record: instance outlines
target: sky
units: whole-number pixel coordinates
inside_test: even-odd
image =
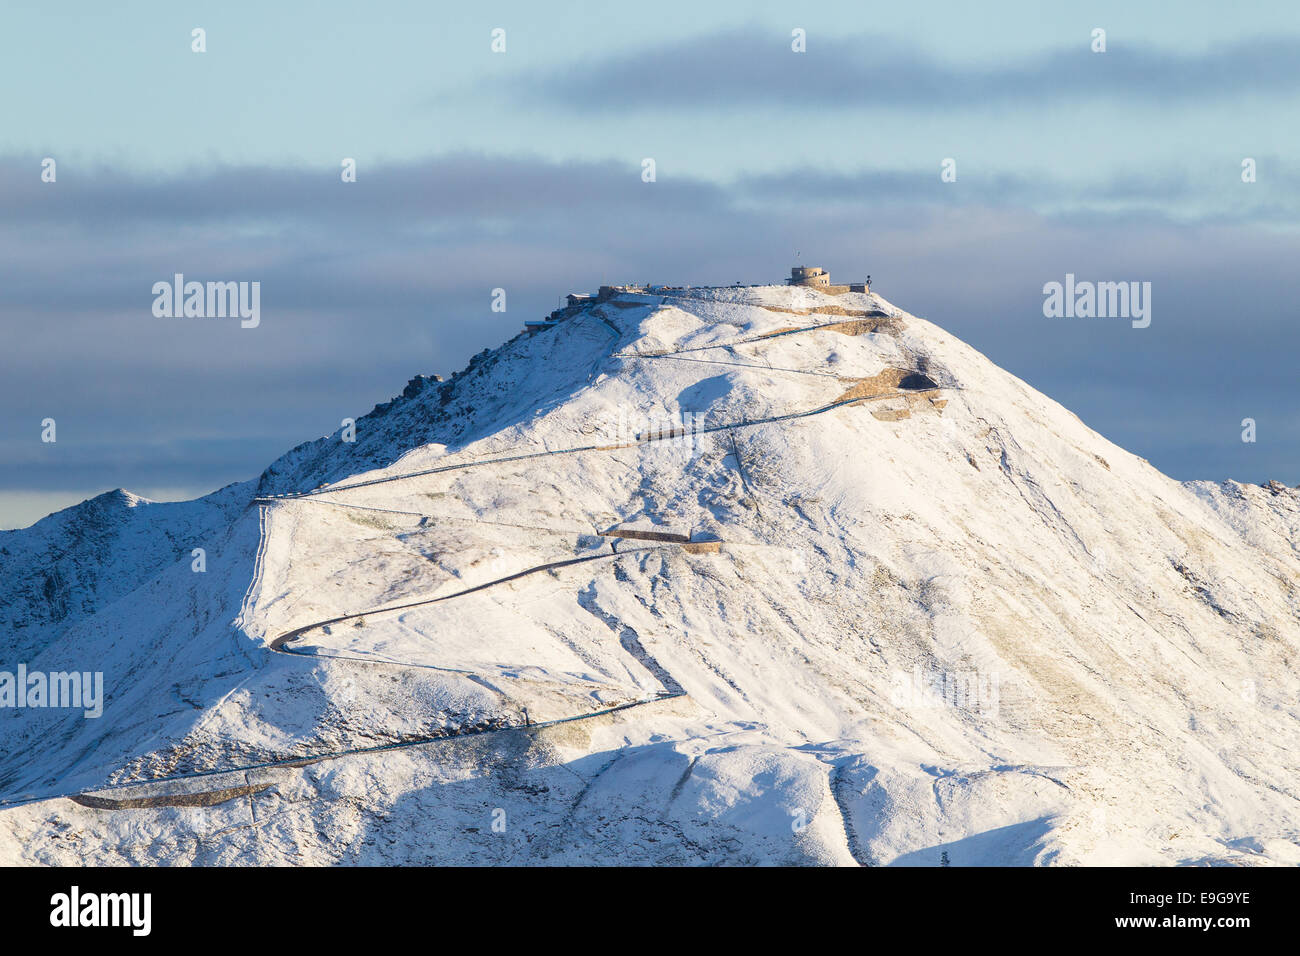
[[[13,528],[117,486],[165,501],[196,496],[255,475],[282,453],[395,396],[414,374],[449,374],[547,312],[564,293],[621,281],[706,285],[781,281],[795,261],[825,266],[838,281],[870,275],[883,298],[941,325],[1173,478],[1300,483],[1297,295],[1300,291],[1300,5],[1289,3],[547,3],[120,3],[7,1],[0,14],[0,529]],[[1044,285],[1070,274],[1081,280],[1151,282],[1151,323],[1044,316]],[[260,282],[262,321],[155,317],[153,286],[179,272],[191,280]],[[343,159],[356,160],[356,182],[341,181]],[[506,289],[506,312],[492,312],[494,288]],[[46,419],[56,421],[56,442],[41,441]],[[1255,442],[1241,440],[1245,418],[1255,420]],[[655,160],[655,181],[642,181],[644,159]],[[205,52],[194,52],[193,29],[204,30]]]

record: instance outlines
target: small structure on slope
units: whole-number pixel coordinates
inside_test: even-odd
[[[870,276],[865,282],[836,285],[832,284],[829,273],[824,269],[816,266],[794,266],[791,270],[791,276],[786,281],[787,285],[808,287],[816,289],[827,294],[836,295],[853,292],[862,293],[870,293]]]
[[[541,320],[527,320],[524,324],[525,332],[535,333],[551,327],[563,320],[575,315],[587,306],[597,301],[595,296],[585,293],[570,293],[565,297],[567,304],[554,310]]]

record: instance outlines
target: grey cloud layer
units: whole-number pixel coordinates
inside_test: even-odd
[[[1213,199],[1229,183],[1231,218],[1240,221],[1293,217],[1300,208],[1300,163],[1259,156],[1265,180],[1246,191],[1237,188],[1239,168],[1131,170],[1092,181],[1063,181],[1043,172],[991,170],[963,161],[960,184],[941,185],[937,166],[835,173],[806,168],[739,177],[719,184],[665,167],[654,186],[641,182],[639,160],[559,163],[538,158],[454,154],[424,162],[362,167],[356,184],[342,184],[335,168],[228,167],[157,178],[108,169],[83,170],[64,164],[57,184],[40,183],[30,157],[0,157],[0,202],[8,226],[22,225],[71,243],[97,229],[146,230],[147,237],[132,236],[132,244],[154,240],[162,250],[196,223],[240,230],[237,235],[271,239],[309,222],[318,228],[346,228],[367,234],[436,235],[436,230],[455,223],[458,239],[500,237],[503,222],[515,229],[539,216],[619,216],[652,212],[691,216],[806,203],[855,201],[874,205],[998,206],[1022,208],[1057,203],[1115,211],[1115,204],[1130,203],[1145,211]],[[120,250],[105,250],[106,259]]]
[[[1120,34],[1111,34],[1105,55],[1091,53],[1085,34],[1078,45],[1001,64],[953,66],[888,36],[832,37],[810,28],[806,54],[792,55],[789,35],[744,29],[696,37],[634,54],[621,53],[579,65],[518,74],[499,85],[512,97],[580,111],[678,110],[761,107],[836,109],[900,108],[936,109],[1104,98],[1170,103],[1188,103],[1247,95],[1283,95],[1300,91],[1300,36],[1266,36],[1187,53],[1127,44]]]

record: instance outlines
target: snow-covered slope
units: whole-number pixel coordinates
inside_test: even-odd
[[[870,295],[826,296],[806,288],[764,287],[621,295],[479,357],[448,383],[417,376],[398,398],[358,420],[355,442],[338,434],[294,449],[258,478],[194,502],[163,506],[117,491],[0,537],[0,590],[7,670],[103,670],[108,702],[98,720],[61,710],[0,710],[0,860],[11,862],[502,862],[719,863],[952,864],[1300,862],[1300,555],[1300,492],[1286,487],[1173,482],[949,334]],[[191,570],[191,549],[202,547],[207,571]]]

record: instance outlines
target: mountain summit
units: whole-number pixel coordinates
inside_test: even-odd
[[[1300,678],[1300,492],[1280,485],[1172,481],[946,332],[864,290],[835,295],[799,286],[623,291],[582,298],[444,381],[421,376],[346,432],[299,446],[256,478],[192,502],[161,504],[116,491],[0,536],[0,618],[9,673],[49,675],[103,672],[103,716],[15,701],[0,710],[0,861],[55,863],[524,863],[1107,864],[1300,862]]]

